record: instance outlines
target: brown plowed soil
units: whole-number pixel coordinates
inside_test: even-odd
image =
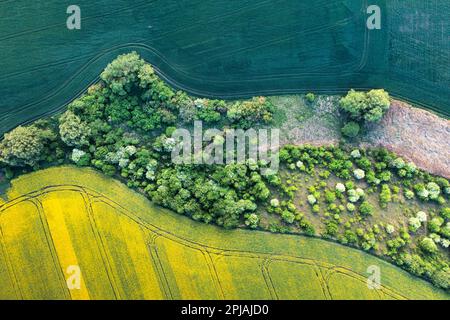
[[[405,103],[397,101],[393,101],[390,109],[381,122],[369,128],[368,133],[363,140],[363,146],[382,146],[412,161],[421,168],[435,174],[450,178],[450,121],[433,114],[425,110],[414,108]]]

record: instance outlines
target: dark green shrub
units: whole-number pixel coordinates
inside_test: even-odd
[[[351,121],[344,125],[345,126],[341,129],[341,133],[346,137],[350,138],[354,138],[358,136],[360,132],[360,126],[358,123]]]

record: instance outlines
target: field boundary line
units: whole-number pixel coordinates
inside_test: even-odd
[[[357,273],[355,273],[351,270],[347,268],[340,266],[334,266],[330,268],[329,268],[325,276],[325,279],[329,287],[329,282],[332,276],[337,274],[341,274],[349,277],[364,284],[367,284],[367,276],[364,276]],[[394,289],[381,284],[381,289],[373,291],[377,291],[381,291],[380,290],[384,293],[386,291],[391,293],[390,295],[394,294],[404,299],[405,300],[410,300],[409,298],[399,293]],[[380,294],[377,292],[378,296]]]
[[[324,276],[322,270],[323,269],[316,264],[314,267],[314,271],[321,287],[321,289],[324,295],[325,299],[329,300],[333,300],[333,298],[329,286],[328,288],[328,283],[325,281]]]
[[[156,244],[156,240],[161,236],[155,233],[154,233],[147,229],[147,233],[143,230],[145,238],[147,250],[149,251],[151,259],[151,264],[153,264],[154,269],[157,275],[158,281],[165,297],[168,300],[174,300],[172,290],[166,274],[164,270],[163,264],[159,256],[158,250]],[[144,228],[141,225],[140,228]]]
[[[261,271],[264,281],[272,299],[273,300],[279,300],[279,297],[272,279],[270,274],[269,267],[270,263],[272,262],[270,257],[265,257],[262,261],[260,260]]]
[[[93,232],[95,241],[96,241],[98,250],[99,250],[102,261],[113,292],[116,300],[120,300],[120,291],[117,285],[113,270],[108,255],[107,251],[103,243],[103,238],[101,235],[97,225],[95,221],[95,217],[93,212],[92,205],[90,201],[90,196],[82,187],[83,191],[79,193],[82,197],[92,232]]]
[[[64,271],[62,268],[55,246],[52,235],[50,230],[42,203],[37,197],[33,197],[28,200],[36,207],[46,240],[48,248],[52,257],[52,261],[54,265],[55,270],[60,278],[60,285],[63,293],[66,297],[67,300],[72,300],[72,298],[69,289],[66,284],[66,279]]]
[[[213,260],[210,253],[206,250],[205,251],[201,251],[204,257],[206,263],[208,267],[210,276],[215,286],[216,291],[220,297],[221,300],[225,300],[225,294],[220,281],[218,273]]]
[[[0,222],[0,243],[2,254],[4,257],[6,264],[7,269],[8,277],[13,287],[16,297],[17,298],[22,300],[24,299],[18,278],[17,277],[7,250],[6,244],[4,243],[4,239],[3,230],[1,224],[1,219]]]

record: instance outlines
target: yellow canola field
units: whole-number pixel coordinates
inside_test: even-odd
[[[142,196],[116,181],[105,177],[92,170],[65,166],[40,171],[15,179],[7,195],[9,201],[0,204],[0,299],[398,299],[449,299],[448,294],[392,265],[363,252],[319,239],[290,235],[283,235],[243,230],[226,231],[217,227],[203,225],[155,206]],[[381,288],[373,291],[367,287],[368,266],[377,266],[381,272]]]

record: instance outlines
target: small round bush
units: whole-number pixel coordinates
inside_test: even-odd
[[[445,226],[441,227],[440,233],[445,237],[449,239],[450,239],[450,222],[447,222]]]
[[[357,193],[356,190],[352,189],[350,190],[348,190],[348,200],[353,203],[355,203],[359,201],[360,197]]]
[[[414,184],[414,189],[418,197],[422,200],[427,200],[429,196],[429,192],[423,184],[419,183],[415,185]]]
[[[253,213],[249,215],[248,216],[246,220],[245,219],[245,224],[249,227],[253,229],[257,228],[259,224],[260,219],[258,215],[254,213]]]
[[[309,204],[314,205],[317,201],[316,197],[315,196],[310,194],[311,195],[308,195],[307,199]]]
[[[282,212],[282,218],[286,223],[291,224],[293,223],[295,219],[295,215],[291,212],[286,210]]]
[[[410,200],[414,198],[414,192],[411,190],[405,190],[404,194],[406,199],[409,199]]]
[[[270,202],[271,206],[275,208],[278,207],[279,207],[279,200],[277,199],[272,199]]]
[[[341,183],[337,183],[336,186],[336,190],[342,193],[346,191],[346,189],[345,185]]]
[[[429,193],[429,198],[433,200],[439,199],[438,198],[439,196],[441,191],[439,185],[438,185],[434,182],[429,182],[426,187]]]
[[[422,222],[426,222],[427,220],[427,214],[425,212],[421,211],[420,211],[418,212],[417,212],[416,216],[418,220],[422,223]]]
[[[388,224],[387,226],[386,224],[386,229],[385,227],[387,233],[390,234],[394,233],[395,231],[395,229],[393,225]]]
[[[359,188],[358,188],[355,190],[357,195],[360,197],[364,197],[365,195],[365,193],[363,189]]]
[[[361,169],[357,169],[353,171],[355,178],[359,180],[363,179],[365,176],[365,171]]]
[[[250,170],[255,171],[259,168],[257,161],[254,159],[251,158],[247,160],[247,166],[248,166]]]
[[[435,233],[440,232],[441,227],[444,223],[444,219],[443,219],[440,217],[436,217],[432,219],[431,220],[428,224],[428,228],[430,232],[434,232]]]
[[[441,242],[441,238],[440,235],[439,235],[435,233],[431,233],[430,235],[429,233],[429,237],[437,244],[439,244]]]
[[[431,238],[427,237],[425,237],[419,242],[419,246],[424,252],[434,254],[432,253],[436,253],[438,249],[436,243]]]
[[[447,207],[443,208],[440,212],[440,216],[445,219],[450,219],[450,207]]]
[[[357,159],[357,158],[361,158],[361,154],[359,150],[357,149],[354,150],[350,153],[351,157]]]
[[[327,203],[332,203],[336,200],[336,196],[335,192],[327,191],[325,191],[325,199]]]
[[[421,223],[419,219],[415,217],[411,217],[408,222],[409,222],[409,228],[412,232],[416,232],[421,226]]]
[[[311,103],[315,101],[315,95],[312,93],[307,93],[305,97],[307,101]]]
[[[358,136],[360,132],[360,125],[356,122],[351,121],[344,125],[344,126],[341,130],[342,135],[349,138],[354,138]]]
[[[359,210],[360,214],[364,216],[369,216],[373,215],[374,208],[369,202],[365,201],[363,202],[362,202],[360,207]]]
[[[400,157],[396,158],[393,162],[393,166],[398,169],[403,169],[405,166],[405,161],[401,158]]]

